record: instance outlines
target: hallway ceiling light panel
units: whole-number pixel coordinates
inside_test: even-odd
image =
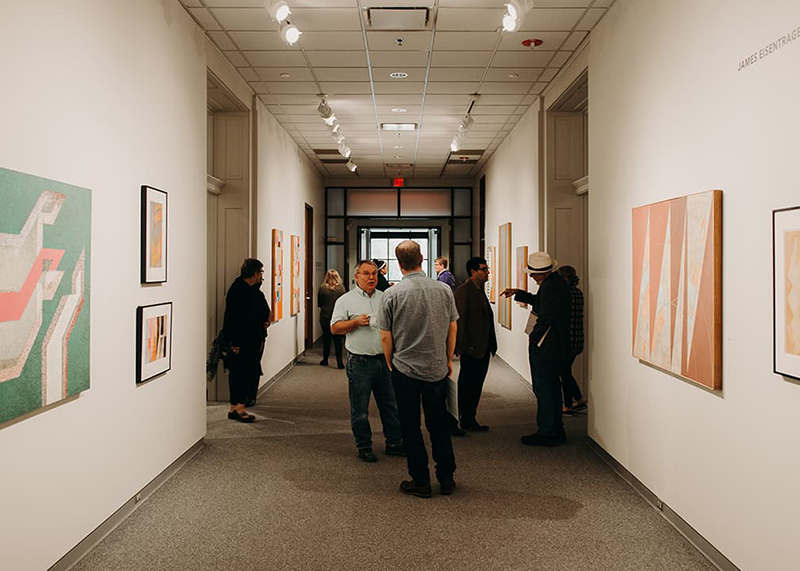
[[[382,130],[393,131],[414,131],[417,127],[416,123],[382,123],[381,126]]]
[[[291,13],[291,11],[287,3],[282,0],[267,0],[266,7],[272,19],[279,23],[283,22]]]
[[[292,45],[298,41],[300,36],[302,33],[297,27],[292,24],[284,23],[280,29],[280,36],[283,41],[288,45]]]
[[[428,9],[415,7],[401,8],[393,7],[391,8],[370,8],[367,12],[370,28],[376,30],[422,30],[426,29],[428,21]]]

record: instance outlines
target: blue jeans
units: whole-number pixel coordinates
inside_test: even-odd
[[[532,388],[537,400],[537,413],[536,418],[538,429],[538,433],[544,436],[551,436],[555,437],[562,436],[564,432],[562,417],[562,396],[561,385],[559,376],[560,362],[544,360],[533,355],[529,344],[529,357],[532,379]]]
[[[357,448],[370,448],[372,434],[368,416],[370,393],[374,394],[376,403],[380,414],[386,445],[395,446],[402,443],[402,434],[391,376],[383,355],[369,356],[351,354],[345,366],[348,378],[351,421],[351,426]]]

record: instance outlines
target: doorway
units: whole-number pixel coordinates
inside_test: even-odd
[[[358,253],[358,259],[376,259],[387,263],[387,280],[391,283],[395,283],[401,280],[403,276],[395,254],[395,249],[397,245],[406,240],[413,240],[419,244],[424,258],[422,266],[423,271],[428,277],[436,275],[433,266],[433,260],[441,254],[440,239],[441,229],[437,227],[408,229],[400,228],[359,228]]]

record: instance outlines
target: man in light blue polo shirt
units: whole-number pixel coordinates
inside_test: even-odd
[[[336,300],[331,320],[331,330],[334,335],[346,335],[345,345],[349,355],[345,369],[348,377],[351,415],[351,425],[358,451],[358,458],[366,462],[377,462],[377,456],[372,452],[371,431],[368,415],[370,393],[374,394],[381,418],[386,444],[386,455],[405,456],[402,440],[402,434],[391,376],[385,360],[381,343],[381,335],[377,325],[377,316],[384,293],[376,289],[378,281],[378,269],[374,262],[367,260],[357,262],[355,274],[356,287]]]

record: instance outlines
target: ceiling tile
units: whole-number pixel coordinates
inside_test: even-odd
[[[545,52],[515,52],[509,51],[507,52],[500,52],[496,53],[492,63],[494,67],[545,67],[554,54],[554,52],[547,51]]]
[[[378,105],[378,114],[390,114],[397,120],[418,115],[422,110],[422,106],[410,105],[404,105],[400,107],[407,110],[405,113],[392,113],[391,109],[397,107],[392,105]]]
[[[324,92],[330,95],[365,94],[369,94],[371,91],[369,82],[321,82],[320,85]]]
[[[309,68],[305,67],[276,67],[272,68],[258,67],[256,70],[259,80],[280,82],[313,81],[313,77]],[[290,77],[286,78],[279,77],[283,73],[288,73]]]
[[[411,94],[422,93],[424,86],[423,82],[390,81],[383,82],[381,81],[374,81],[373,85],[376,94]]]
[[[549,65],[555,67],[560,67],[564,65],[572,54],[572,52],[566,51],[560,51],[556,53],[556,54],[550,62]]]
[[[496,31],[501,25],[502,19],[505,12],[502,8],[485,9],[481,8],[440,8],[438,11],[437,24],[436,22],[437,30],[446,31],[450,30],[455,31]]]
[[[223,7],[221,8],[230,7],[238,8],[251,7],[256,7],[263,8],[264,4],[263,0],[205,0],[206,6],[214,8],[215,7]]]
[[[497,68],[491,67],[484,80],[496,82],[528,82],[537,80],[544,70],[540,68]],[[515,75],[518,77],[509,77]]]
[[[180,0],[181,4],[185,7],[189,8],[194,7],[202,7],[202,3],[198,0]]]
[[[317,106],[313,104],[308,104],[304,105],[282,105],[281,108],[284,114],[295,115],[310,115],[314,116],[319,119],[319,115],[317,111]]]
[[[290,50],[299,51],[298,46],[289,46],[281,40],[278,32],[274,31],[233,31],[229,33],[234,42],[244,51],[249,50]]]
[[[358,31],[304,31],[299,42],[305,50],[364,50],[364,42],[362,33]]]
[[[327,67],[366,67],[366,51],[308,51],[306,53],[312,66]]]
[[[480,93],[493,94],[527,94],[532,84],[529,82],[516,83],[508,82],[484,82],[480,88]]]
[[[420,68],[427,67],[428,63],[428,51],[370,51],[370,62],[373,67],[395,67],[394,71],[405,71],[405,68]]]
[[[205,9],[190,8],[188,11],[197,21],[204,30],[220,30],[221,28],[211,15],[209,11]]]
[[[544,70],[538,80],[544,82],[548,82],[552,80],[558,72],[560,68],[548,68]]]
[[[468,102],[462,105],[426,105],[424,109],[425,115],[431,114],[444,115],[455,115],[459,117],[467,113],[469,104]]]
[[[475,93],[478,86],[478,82],[429,82],[427,88],[427,93],[436,94],[470,94]]]
[[[261,94],[260,96],[259,94],[259,99],[266,105],[270,105],[276,103],[275,99],[272,95],[268,94]]]
[[[319,104],[319,98],[315,95],[296,95],[274,94],[273,99],[280,104]]]
[[[430,49],[432,31],[367,31],[367,41],[370,50],[382,50],[402,52],[413,51],[426,51]],[[398,45],[396,40],[401,37],[403,41],[402,45]]]
[[[290,20],[293,24],[297,25],[302,31],[326,31],[330,30],[349,31],[361,31],[361,22],[358,8],[293,8]]]
[[[227,51],[222,52],[235,67],[245,67],[250,66],[252,62],[248,62],[242,55],[239,51]]]
[[[429,79],[431,81],[476,81],[480,80],[483,73],[483,69],[475,67],[476,68],[441,68],[432,68]]]
[[[208,33],[208,35],[217,47],[221,50],[236,50],[237,47],[224,32],[218,32],[212,31]]]
[[[492,53],[488,51],[441,51],[443,52],[433,51],[431,67],[477,67],[484,68],[488,63]]]
[[[409,77],[402,79],[392,79],[389,74],[399,70],[395,67],[375,67],[373,63],[372,76],[374,81],[414,82],[424,82],[426,78],[427,68],[423,67],[419,68],[413,68],[403,67],[401,71],[407,73]]]
[[[306,67],[306,62],[301,52],[297,51],[245,51],[244,54],[253,67]],[[236,52],[225,52],[226,55]]]
[[[523,98],[519,104],[525,106],[529,106],[533,104],[536,100],[537,99],[535,95],[528,95],[524,97]]]
[[[538,8],[534,7],[525,17],[522,22],[520,32],[540,31],[571,31],[580,18],[581,18],[586,10],[578,8],[564,8],[560,9],[552,8]]]
[[[493,50],[500,36],[496,31],[488,32],[437,32],[434,42],[434,50],[439,51],[484,50]]]
[[[570,34],[566,31],[547,31],[538,30],[534,31],[530,31],[509,33],[504,35],[499,47],[499,51],[552,51],[558,49],[559,47]],[[529,39],[540,39],[543,43],[539,47],[533,48],[524,46],[522,42]]]
[[[596,0],[593,6],[596,7],[609,7],[616,1],[614,0]]]
[[[369,75],[366,67],[347,68],[326,68],[320,67],[315,69],[315,72],[319,81],[342,81],[346,82],[353,81],[369,81]]]
[[[516,94],[482,94],[477,98],[476,105],[480,104],[484,106],[493,105],[515,105],[520,104],[523,99],[523,96]]]
[[[508,105],[504,106],[498,105],[485,105],[475,104],[470,113],[473,117],[481,115],[509,115],[515,112],[518,106],[514,105]]]
[[[561,47],[561,49],[566,50],[575,50],[580,44],[588,34],[588,32],[582,31],[576,31],[571,34],[567,40]]]
[[[535,0],[535,6],[541,8],[561,8],[559,7],[585,8],[593,4],[592,0]]]
[[[253,68],[247,67],[241,67],[236,69],[246,81],[256,81],[261,80],[259,76]]]
[[[588,10],[587,14],[580,21],[576,28],[578,30],[586,30],[588,31],[592,29],[606,13],[606,9],[602,8],[593,8]]]
[[[539,83],[535,83],[530,92],[530,94],[539,94],[547,87],[548,83],[544,82],[537,82]]]
[[[268,30],[272,31],[277,30],[278,26],[271,18],[268,12],[262,8],[215,8],[210,11],[219,21],[225,30],[255,30],[255,31]]]
[[[472,98],[468,95],[444,95],[426,94],[425,101],[426,105],[469,105]]]

